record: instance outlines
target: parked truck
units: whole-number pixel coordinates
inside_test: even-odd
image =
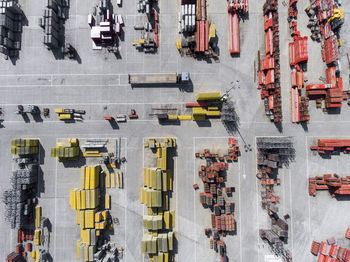
[[[128,75],[129,79],[129,84],[133,85],[144,84],[173,84],[188,83],[190,79],[189,73],[187,72],[182,72],[181,74],[175,73],[165,73],[143,74],[130,74]]]

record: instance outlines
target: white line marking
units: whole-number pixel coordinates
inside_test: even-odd
[[[291,247],[292,257],[294,253],[294,239],[293,222],[293,212],[292,195],[292,187],[291,170],[289,169],[290,191],[290,224],[291,228],[290,231],[292,242],[292,249]],[[286,202],[286,199],[283,201]]]
[[[197,237],[197,231],[196,214],[196,191],[195,189],[193,193],[194,197],[194,234],[195,256],[195,262],[197,261],[197,245],[196,241]],[[194,174],[193,179],[194,184],[196,184],[196,158],[194,157],[195,155],[196,150],[195,145],[196,144],[195,139],[197,138],[193,137],[193,149],[194,165],[193,170]]]
[[[240,249],[240,261],[242,262],[242,228],[241,224],[242,226],[241,205],[242,207],[241,202],[241,163],[244,167],[244,163],[238,159],[239,163],[238,165],[239,169],[238,180],[239,186],[238,190],[239,196],[239,229],[240,237],[239,241]],[[245,168],[242,169],[244,170],[243,172],[245,175]],[[235,138],[237,142],[240,141],[236,138]]]
[[[259,231],[259,192],[259,187],[258,185],[259,181],[258,179],[254,179],[256,180],[256,191],[257,199],[256,204],[257,222],[257,227],[258,233]],[[255,171],[256,175],[258,173],[257,164],[257,137],[255,137],[255,158],[256,166],[255,164],[256,173]],[[260,240],[259,233],[258,234],[257,232],[258,246],[258,262],[260,261]]]
[[[309,169],[308,160],[309,162],[308,155],[308,144],[307,137],[305,137],[305,145],[306,161],[306,170],[305,174],[306,174],[307,183],[308,183],[309,173]],[[308,197],[308,216],[309,230],[309,234],[311,237],[311,202],[309,194]]]
[[[127,168],[128,162],[126,162],[124,172],[121,168],[121,172],[123,172],[123,178],[122,180],[124,192],[124,202],[125,206],[124,211],[125,209],[124,218],[124,246],[125,252],[127,248],[126,240],[127,230],[126,226],[127,218],[127,188],[126,184],[127,178],[126,180],[127,174]],[[124,140],[125,147],[124,148],[125,153],[125,157],[128,161],[127,154],[127,137],[123,137],[122,140]],[[125,253],[124,257],[125,261],[127,261],[126,256],[127,256],[127,252],[126,251]],[[114,138],[117,139],[118,139],[118,137]]]
[[[56,254],[57,236],[57,195],[58,177],[57,173],[58,171],[58,161],[59,160],[55,159],[56,164],[55,177],[55,213],[54,230],[54,241],[55,239],[54,248],[54,254],[53,259],[56,260],[57,260]],[[58,138],[57,137],[56,140],[56,144],[58,140]]]

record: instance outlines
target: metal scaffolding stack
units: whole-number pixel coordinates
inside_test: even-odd
[[[0,3],[0,53],[2,53],[7,57],[18,57],[21,46],[22,20],[23,13],[20,6],[16,0],[1,0]]]
[[[295,151],[293,145],[292,137],[259,137],[261,138],[257,138],[257,146],[259,153],[263,155],[272,154],[278,154],[280,159],[280,161],[286,161],[294,158]]]
[[[81,146],[84,148],[104,148],[108,142],[108,139],[87,139],[84,145]]]
[[[15,228],[22,228],[26,226],[30,221],[33,217],[33,210],[35,203],[35,192],[36,184],[38,180],[38,164],[34,163],[30,163],[25,165],[23,169],[19,169],[14,171],[11,179],[11,189],[4,191],[3,196],[3,201],[5,204],[5,220],[10,223],[12,229]]]
[[[271,220],[271,227],[268,229],[259,229],[259,234],[262,239],[267,241],[275,254],[280,257],[282,257],[286,262],[290,262],[292,258],[289,251],[285,249],[283,244],[288,238],[288,223],[279,217],[279,208],[280,198],[276,193],[275,188],[280,185],[281,181],[278,177],[278,169],[287,164],[294,159],[295,150],[294,150],[292,137],[259,137],[256,142],[258,151],[257,158],[257,177],[260,181],[261,203],[262,208],[265,209]],[[289,216],[285,214],[284,218],[287,219]]]

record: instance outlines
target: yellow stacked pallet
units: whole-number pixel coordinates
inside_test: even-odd
[[[114,172],[112,172],[111,175],[111,188],[115,188],[116,186],[116,177]]]
[[[117,175],[118,173],[117,180],[118,188],[123,188],[123,172],[118,172]]]
[[[110,175],[109,171],[106,171],[105,178],[105,184],[106,188],[110,188],[111,187],[110,182]]]
[[[35,226],[36,228],[40,228],[40,226],[42,210],[40,206],[36,206],[35,209]]]
[[[81,240],[82,238],[81,243],[83,244],[90,245],[91,239],[91,234],[89,229],[82,229],[81,232]]]
[[[35,246],[39,246],[41,244],[42,230],[38,229],[37,228],[34,232],[34,244]]]
[[[86,192],[85,190],[81,190],[80,195],[80,199],[81,203],[80,205],[81,209],[85,210],[86,208]]]
[[[91,229],[95,227],[95,215],[96,211],[94,210],[87,210],[83,213],[85,213],[85,228],[91,228]]]
[[[108,194],[106,194],[105,197],[105,209],[110,210],[111,206],[111,196]]]

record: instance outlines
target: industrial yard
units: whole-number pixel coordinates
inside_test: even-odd
[[[233,5],[235,1],[199,0],[117,1],[94,0],[38,1],[18,0],[22,15],[13,10],[14,29],[0,30],[17,41],[0,39],[0,166],[2,170],[0,222],[0,261],[154,261],[287,262],[350,261],[349,198],[350,107],[348,98],[350,66],[347,55],[350,51],[350,2],[344,0],[332,18],[343,15],[344,19],[339,31],[325,36],[308,27],[311,18],[304,10],[310,6],[310,0],[288,1],[277,0],[278,6],[271,0],[242,1],[240,6]],[[336,35],[340,37],[338,60],[330,63],[326,53],[322,59],[321,42]],[[307,36],[307,59],[290,62],[290,43],[301,41]],[[4,14],[6,0],[1,0],[0,16]],[[54,41],[56,28],[61,41]],[[291,2],[298,10],[288,8]],[[308,103],[307,111],[301,101]]]

